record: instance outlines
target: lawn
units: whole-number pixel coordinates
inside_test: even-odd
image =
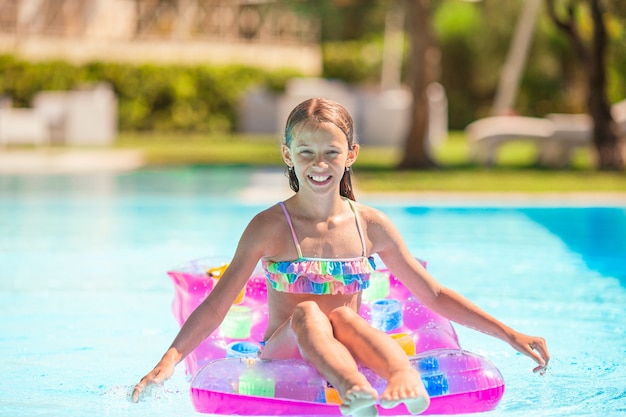
[[[492,167],[484,167],[474,164],[469,157],[469,148],[462,132],[451,132],[447,141],[435,151],[435,159],[441,167],[430,170],[400,171],[394,169],[400,157],[400,150],[388,147],[362,147],[354,168],[359,189],[370,192],[389,191],[524,192],[626,192],[626,172],[600,172],[593,169],[591,152],[583,149],[576,152],[571,168],[557,170],[542,168],[535,165],[536,151],[531,143],[508,143],[501,148],[496,165]],[[124,132],[120,134],[116,147],[142,149],[149,165],[214,165],[283,166],[279,150],[280,138],[269,135],[215,135],[179,134],[141,134]]]

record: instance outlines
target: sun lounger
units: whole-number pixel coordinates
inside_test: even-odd
[[[554,123],[546,119],[529,117],[515,116],[494,116],[480,119],[468,125],[465,130],[467,137],[470,142],[470,150],[472,158],[478,162],[489,166],[494,164],[497,151],[502,144],[512,141],[529,141],[535,143],[543,142],[554,134]]]
[[[497,116],[482,118],[468,125],[465,130],[470,146],[471,155],[474,160],[485,165],[494,165],[498,148],[503,144],[512,141],[529,141],[536,144],[538,152],[538,164],[553,167],[564,167],[570,163],[573,151],[577,148],[590,146],[593,138],[593,119],[587,114],[549,114],[544,118],[540,118],[517,116]],[[613,117],[617,124],[618,135],[626,138],[626,100],[622,100],[611,107]]]
[[[0,147],[7,145],[20,144],[48,145],[50,139],[46,120],[32,109],[16,108],[4,108],[0,110]]]
[[[538,163],[542,165],[561,168],[567,166],[571,161],[573,151],[577,148],[587,147],[591,145],[593,137],[593,121],[591,117],[585,114],[548,114],[545,118],[553,123],[553,133],[551,137],[547,138],[540,143],[538,149]]]

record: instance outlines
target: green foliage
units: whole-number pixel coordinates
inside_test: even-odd
[[[0,56],[0,72],[2,76],[0,79],[0,95],[5,95],[12,98],[15,105],[21,107],[28,106],[35,94],[39,91],[44,90],[65,90],[79,83],[83,79],[80,69],[73,67],[65,62],[57,61],[30,63],[24,61],[20,61],[11,56]]]
[[[222,67],[142,64],[138,65],[94,62],[81,66],[74,66],[64,62],[54,61],[39,63],[31,63],[8,56],[0,56],[0,73],[4,74],[0,81],[0,94],[12,97],[16,106],[29,106],[35,94],[43,90],[68,90],[89,82],[107,81],[112,85],[119,102],[119,125],[121,130],[143,130],[201,132],[228,132],[235,129],[237,118],[237,103],[246,90],[254,86],[262,86],[276,92],[285,86],[286,80],[299,74],[286,70],[267,72],[257,68],[234,65]]]
[[[612,45],[611,52],[608,59],[607,90],[609,101],[613,103],[621,100],[626,97],[626,77],[623,76],[626,74],[626,48],[623,46],[626,45],[626,5],[622,3],[620,6],[613,4],[615,8],[621,7],[621,14],[620,18],[607,16],[608,36]]]
[[[444,2],[433,14],[433,27],[442,52],[441,68],[442,66],[441,81],[445,88],[448,100],[449,112],[449,124],[452,129],[461,129],[475,118],[476,103],[481,102],[481,97],[485,96],[473,82],[479,75],[480,38],[482,19],[476,5],[462,2]]]
[[[299,75],[289,70],[268,71],[242,66],[211,67],[143,64],[135,65],[96,62],[77,67],[60,61],[28,63],[9,56],[0,56],[0,95],[9,95],[17,106],[29,106],[34,95],[40,90],[67,90],[86,82],[107,81],[112,84],[119,99],[119,124],[122,130],[147,130],[214,132],[232,131],[236,123],[237,101],[246,90],[257,85],[273,91],[282,91],[288,78]],[[437,0],[432,2],[433,27],[441,50],[441,81],[448,95],[450,129],[462,129],[471,121],[489,114],[501,71],[524,0],[484,0],[479,3]],[[384,20],[392,1],[387,0],[347,1],[325,0],[307,0],[288,3],[300,13],[320,19],[323,63],[323,77],[342,80],[351,84],[379,82],[382,68]],[[514,111],[520,114],[541,117],[550,112],[585,112],[586,83],[581,74],[582,68],[564,34],[556,28],[543,9],[540,13]],[[626,96],[626,3],[605,1],[607,31],[610,43],[607,49],[607,92],[610,102],[617,102]],[[589,19],[581,16],[586,31],[589,36]],[[406,62],[411,49],[408,44],[404,49]],[[587,7],[581,4],[581,13],[587,13]]]
[[[486,0],[474,3],[458,1],[435,0],[430,3],[433,27],[441,52],[441,82],[446,90],[449,109],[449,128],[462,129],[472,121],[490,114],[500,76],[520,14],[523,10],[524,0]],[[385,14],[395,4],[388,0],[377,0],[342,2],[331,0],[306,0],[295,3],[301,6],[301,12],[319,17],[322,25],[323,57],[324,76],[352,83],[375,82],[379,80],[382,63],[382,36],[384,29]],[[545,12],[545,8],[541,8],[533,35],[532,43],[513,110],[522,115],[542,117],[551,112],[586,112],[586,81],[582,74],[583,64],[578,61],[563,33],[557,29]],[[626,1],[603,1],[610,44],[607,49],[607,93],[610,101],[615,102],[626,97]],[[577,2],[579,18],[584,38],[589,40],[591,23],[586,2]],[[357,15],[369,24],[360,27],[349,17]],[[411,48],[407,46],[405,56],[406,61]]]
[[[293,1],[283,0],[283,2],[298,13],[309,19],[317,19],[320,24],[320,38],[323,43],[336,41],[357,40],[365,36],[376,35],[383,31],[387,9],[392,2],[388,0],[344,0],[340,1],[334,0],[305,0]]]
[[[481,30],[482,19],[478,10],[475,6],[469,3],[462,2],[456,3],[445,2],[434,12],[433,21],[438,41],[442,42],[467,40],[471,43],[471,38],[468,36]]]
[[[380,80],[382,64],[383,46],[382,38],[377,38],[338,42],[327,42],[322,45],[323,63],[323,77],[341,80],[352,84],[368,82],[376,82]]]
[[[504,2],[485,0],[478,4],[442,1],[433,12],[433,23],[442,55],[442,68],[441,81],[446,89],[449,105],[449,124],[451,129],[461,129],[471,121],[489,114],[504,63],[524,2],[520,0],[511,0]],[[586,112],[586,80],[582,73],[583,69],[564,34],[556,28],[545,12],[540,11],[526,65],[524,69],[514,109],[518,114],[541,117],[552,112]],[[605,16],[609,38],[607,53],[607,92],[611,103],[626,98],[626,87],[624,75],[626,71],[626,49],[622,47],[626,41],[626,19],[618,19],[617,9],[613,6]],[[591,25],[586,6],[580,10],[587,42]]]

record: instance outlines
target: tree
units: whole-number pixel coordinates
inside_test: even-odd
[[[410,128],[406,138],[403,158],[399,164],[399,169],[423,169],[432,168],[436,165],[425,142],[428,125],[428,110],[427,87],[433,82],[437,81],[439,76],[440,56],[431,24],[430,0],[407,0],[407,13],[411,50],[409,66],[409,82],[411,87],[413,100]]]
[[[587,80],[587,109],[593,121],[593,140],[597,153],[597,160],[598,168],[604,170],[624,170],[624,162],[620,147],[616,124],[611,115],[610,106],[606,93],[606,75],[607,71],[606,58],[606,52],[608,41],[601,0],[582,0],[588,6],[592,23],[593,23],[591,39],[585,40],[579,29],[576,11],[581,10],[577,6],[581,0],[567,0],[565,4],[566,14],[559,14],[554,0],[546,0],[549,16],[556,26],[565,33],[580,63]]]

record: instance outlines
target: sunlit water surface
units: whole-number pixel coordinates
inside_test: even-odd
[[[178,330],[170,309],[174,289],[164,271],[191,259],[208,256],[230,256],[248,220],[274,200],[252,202],[241,193],[254,178],[277,178],[275,173],[256,173],[247,169],[190,169],[146,170],[128,174],[95,174],[76,176],[0,176],[0,409],[2,416],[202,416],[193,410],[189,397],[189,383],[181,364],[172,379],[153,389],[138,405],[128,401],[130,388],[156,363]],[[500,319],[521,331],[547,337],[552,356],[550,370],[544,377],[532,374],[533,363],[500,341],[458,326],[462,347],[490,358],[500,368],[508,387],[497,410],[482,414],[486,417],[549,416],[623,416],[626,412],[626,208],[480,207],[459,205],[426,207],[417,199],[408,202],[379,199],[367,202],[385,211],[399,227],[415,256],[428,260],[431,272],[446,285],[459,291]],[[277,186],[268,183],[268,193]]]

